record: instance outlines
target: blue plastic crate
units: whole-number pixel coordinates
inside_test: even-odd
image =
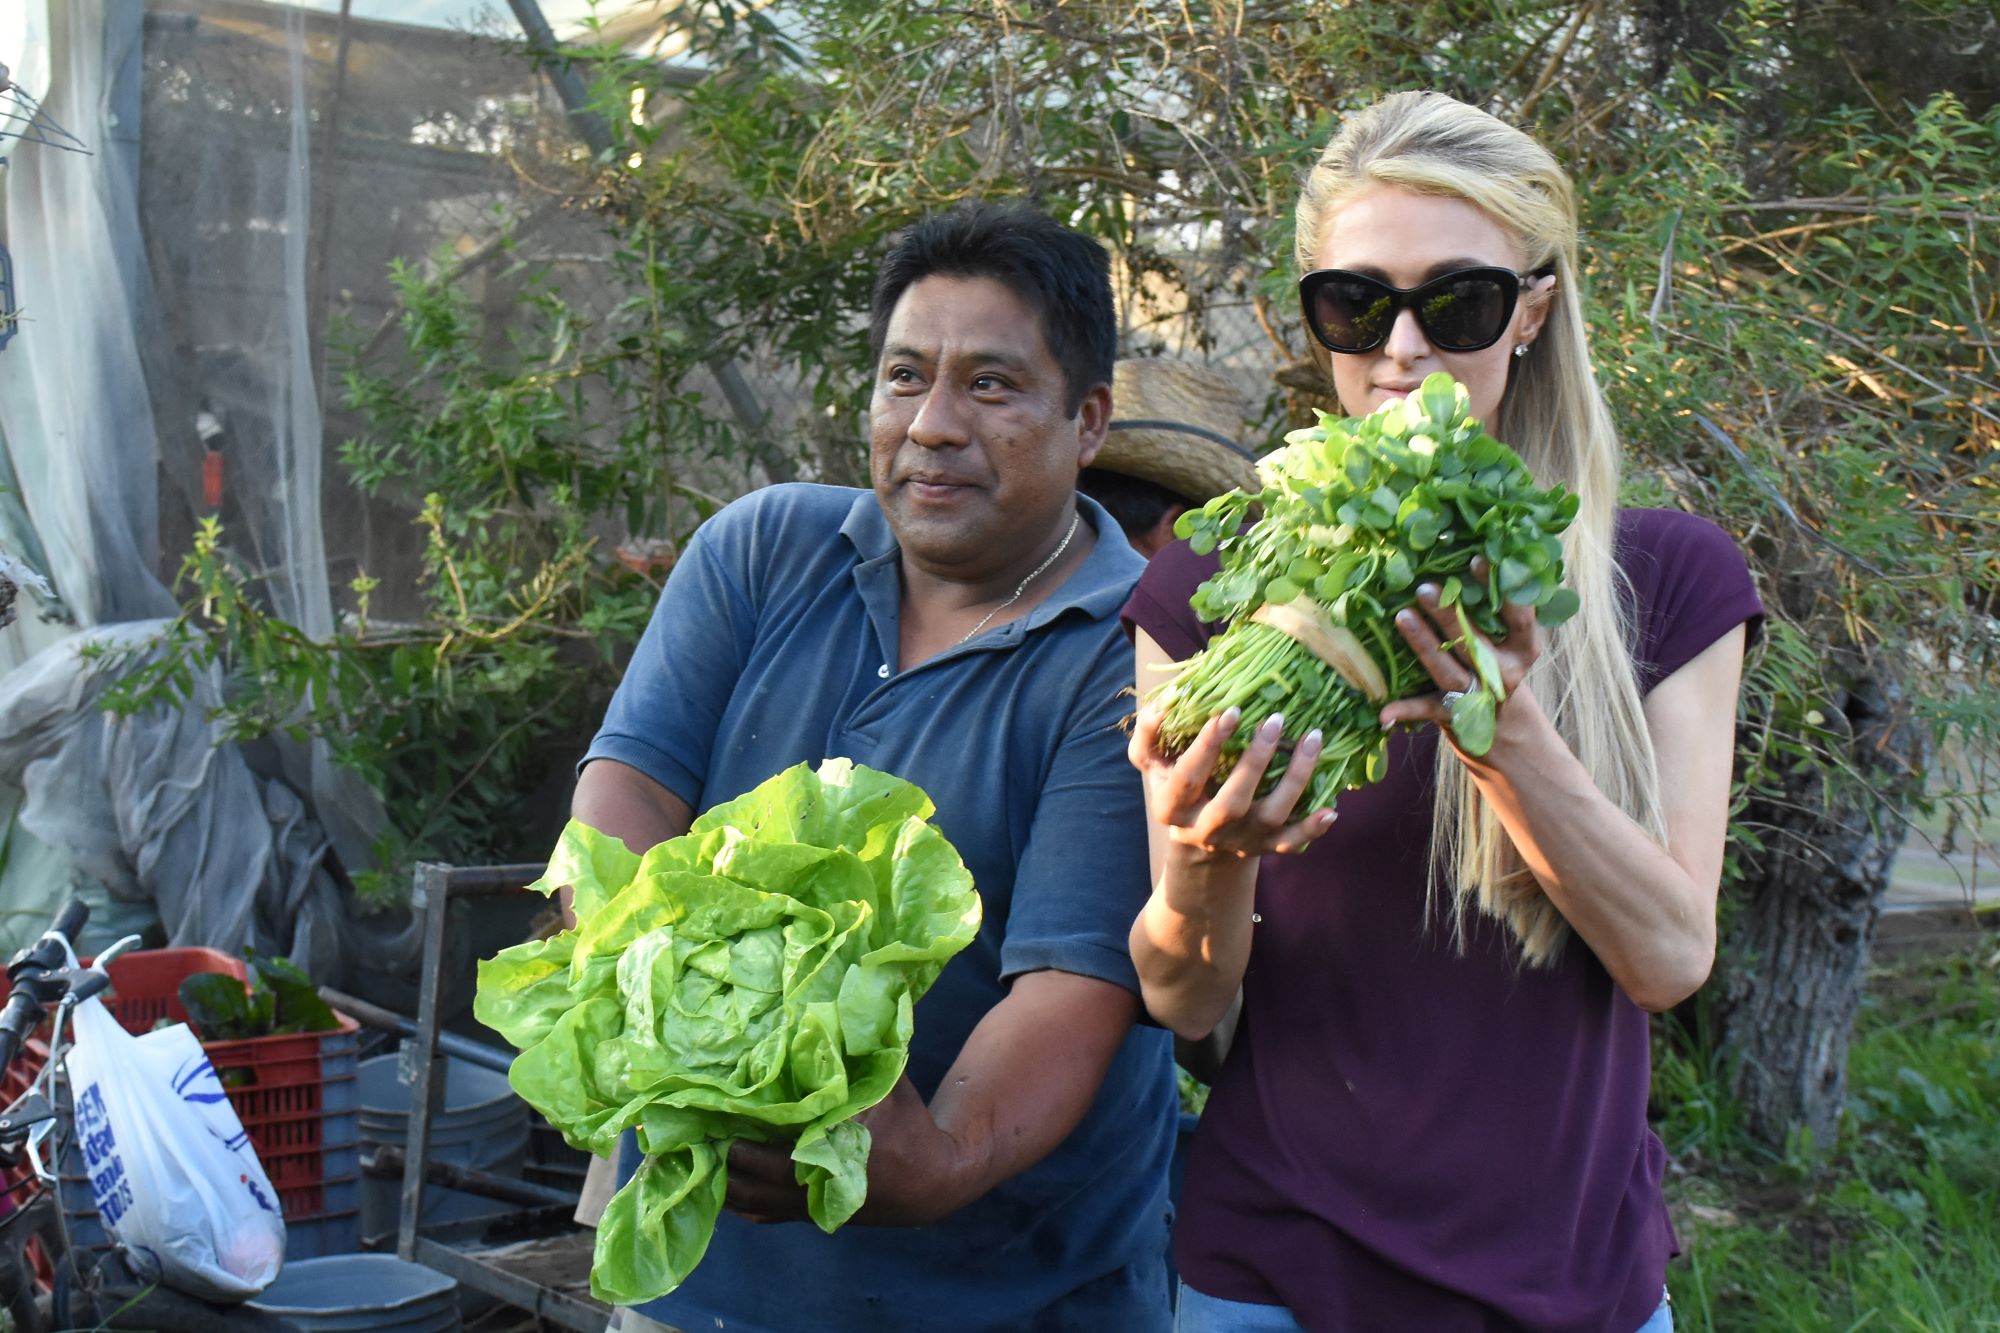
[[[358,1072],[359,1065],[358,1033],[348,1032],[323,1033],[321,1049],[322,1109],[328,1112],[359,1111]]]
[[[323,1199],[321,1212],[287,1220],[287,1260],[292,1261],[358,1252],[360,1239],[360,1163],[359,1134],[358,1045],[357,1033],[325,1033],[321,1049],[321,1139]]]
[[[329,1179],[325,1185],[326,1211],[311,1216],[286,1220],[286,1256],[288,1261],[357,1252],[360,1240],[358,1176],[351,1175],[343,1179]]]

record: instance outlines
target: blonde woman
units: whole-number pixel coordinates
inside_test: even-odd
[[[1647,1016],[1699,988],[1712,964],[1740,663],[1762,612],[1739,551],[1707,521],[1673,511],[1618,511],[1619,449],[1591,368],[1577,289],[1576,222],[1571,182],[1549,153],[1515,128],[1439,93],[1393,95],[1349,120],[1306,179],[1296,217],[1302,304],[1345,412],[1365,414],[1443,369],[1468,386],[1475,412],[1522,455],[1544,485],[1561,481],[1583,501],[1565,553],[1584,611],[1553,633],[1516,610],[1497,649],[1508,691],[1491,751],[1475,761],[1452,746],[1445,694],[1477,687],[1425,586],[1397,624],[1436,682],[1439,693],[1385,706],[1382,725],[1400,727],[1384,782],[1341,797],[1338,814],[1295,811],[1319,738],[1302,737],[1278,787],[1260,801],[1254,791],[1284,732],[1283,719],[1217,717],[1177,763],[1158,752],[1156,708],[1142,708],[1131,752],[1147,783],[1154,889],[1129,937],[1149,1013],[1185,1039],[1209,1035],[1242,993],[1241,1022],[1193,1146],[1176,1232],[1182,1329],[1613,1333],[1671,1329],[1663,1272],[1674,1242],[1660,1192],[1664,1150],[1647,1125]],[[1196,621],[1187,598],[1215,565],[1179,546],[1157,557],[1127,606],[1141,680],[1200,649],[1214,628]],[[1206,782],[1222,737],[1238,726],[1257,729],[1241,765],[1218,790]]]

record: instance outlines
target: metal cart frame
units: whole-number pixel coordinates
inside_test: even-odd
[[[415,869],[411,906],[421,923],[419,1008],[413,1033],[403,1045],[403,1074],[413,1086],[401,1185],[397,1253],[403,1260],[424,1264],[470,1287],[576,1333],[600,1333],[606,1327],[607,1309],[511,1271],[477,1251],[456,1249],[425,1233],[419,1225],[432,1125],[443,1110],[445,1087],[445,1052],[440,1049],[442,970],[449,909],[453,900],[494,897],[519,893],[546,869],[536,864],[466,867],[421,862]]]

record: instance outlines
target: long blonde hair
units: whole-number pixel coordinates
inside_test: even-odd
[[[1558,731],[1604,794],[1662,844],[1666,842],[1655,753],[1644,719],[1629,648],[1631,632],[1613,549],[1621,447],[1591,368],[1578,292],[1576,208],[1570,178],[1549,152],[1520,130],[1439,92],[1395,93],[1348,120],[1306,177],[1297,210],[1296,255],[1301,272],[1312,268],[1336,211],[1354,195],[1381,184],[1468,201],[1494,219],[1517,241],[1528,271],[1552,269],[1556,278],[1551,307],[1531,354],[1511,360],[1511,379],[1491,430],[1515,448],[1543,486],[1560,482],[1580,497],[1579,515],[1563,538],[1567,581],[1582,599],[1579,614],[1553,631],[1528,678]],[[1568,937],[1569,925],[1549,902],[1450,746],[1439,746],[1430,870],[1431,898],[1449,886],[1454,936],[1462,949],[1469,904],[1510,925],[1530,966],[1552,965]]]

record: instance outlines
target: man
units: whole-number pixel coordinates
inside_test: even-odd
[[[1141,1008],[1124,938],[1147,889],[1143,806],[1119,725],[1130,710],[1131,661],[1116,615],[1143,563],[1075,484],[1110,422],[1115,328],[1106,257],[1095,243],[1026,208],[971,205],[919,222],[900,237],[879,271],[869,326],[877,364],[870,416],[872,493],[802,485],[773,487],[735,502],[702,527],[677,566],[580,774],[573,814],[641,849],[685,831],[695,814],[796,763],[840,755],[918,783],[973,875],[985,908],[982,930],[918,1005],[908,1076],[865,1120],[873,1136],[867,1203],[854,1222],[829,1237],[810,1223],[784,1149],[739,1142],[730,1153],[727,1207],[706,1257],[679,1290],[640,1313],[673,1327],[771,1333],[997,1328],[1154,1330],[1166,1328],[1166,1176],[1176,1112],[1167,1033],[1133,1026]],[[620,1175],[637,1165],[629,1139]],[[649,1327],[625,1311],[621,1329]]]
[[[1173,524],[1181,513],[1233,488],[1256,490],[1255,454],[1239,442],[1247,413],[1240,393],[1224,375],[1193,363],[1164,359],[1129,359],[1116,362],[1113,392],[1115,411],[1103,448],[1081,474],[1078,488],[1100,503],[1120,525],[1134,549],[1149,559],[1173,540]]]

